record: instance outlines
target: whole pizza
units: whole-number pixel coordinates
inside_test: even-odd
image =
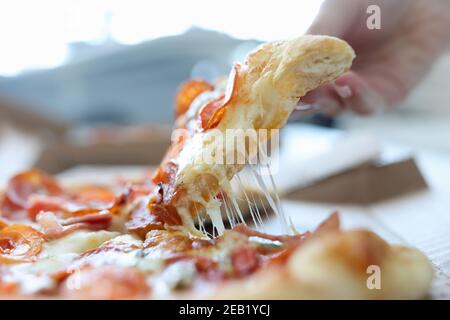
[[[205,161],[205,154],[218,155],[217,135],[232,130],[270,130],[282,128],[300,99],[309,91],[340,76],[350,68],[355,53],[347,43],[336,38],[324,36],[303,36],[295,39],[264,44],[248,55],[244,63],[234,65],[227,81],[213,84],[200,80],[190,80],[181,87],[176,98],[176,119],[172,144],[157,170],[137,180],[119,180],[108,185],[97,185],[94,176],[91,184],[63,186],[53,177],[37,170],[22,172],[11,178],[1,195],[0,206],[0,298],[92,299],[355,299],[415,299],[426,297],[433,274],[431,264],[417,249],[389,244],[374,233],[366,229],[344,230],[340,229],[338,213],[334,213],[314,230],[302,234],[290,228],[285,235],[272,235],[247,226],[236,203],[237,194],[230,180],[244,167],[246,163],[221,161]],[[243,151],[246,160],[254,155],[250,143],[245,143]],[[285,224],[290,225],[273,204],[273,209]],[[371,272],[379,272],[382,277],[370,279]],[[266,193],[272,204],[277,200]],[[231,150],[228,145],[222,158]]]

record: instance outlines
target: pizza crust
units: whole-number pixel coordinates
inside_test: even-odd
[[[371,231],[365,230],[353,230],[333,232],[310,240],[299,248],[290,258],[286,265],[276,267],[266,268],[247,278],[228,282],[213,288],[203,287],[185,297],[194,297],[200,299],[351,299],[421,299],[427,296],[433,275],[433,269],[427,257],[416,249],[397,245],[390,245]],[[372,265],[379,266],[381,278],[380,289],[369,289],[367,283],[369,278],[373,273],[367,272],[367,268]]]

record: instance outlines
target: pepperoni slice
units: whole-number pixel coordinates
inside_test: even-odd
[[[108,229],[112,221],[112,215],[108,210],[86,209],[84,210],[73,212],[73,216],[65,219],[58,218],[53,212],[41,212],[37,215],[36,220],[41,226],[45,234],[48,239],[56,239],[78,230],[92,230],[92,231]]]
[[[105,187],[99,186],[87,186],[80,189],[76,190],[73,199],[75,202],[98,208],[101,207],[108,208],[114,205],[116,199],[116,195],[112,191]]]
[[[207,103],[199,110],[199,125],[202,130],[206,130],[214,128],[220,123],[231,100],[235,96],[236,92],[237,75],[238,75],[239,66],[237,63],[232,69],[228,79],[227,86],[225,93],[218,98]]]
[[[4,227],[0,231],[0,264],[10,264],[34,261],[39,253],[41,252],[42,246],[45,240],[42,233],[29,226],[21,224],[15,224]]]
[[[61,195],[63,191],[57,182],[51,176],[36,170],[31,170],[18,174],[10,179],[6,192],[6,195],[13,204],[21,208],[28,208],[28,201],[30,196],[35,194],[46,195]]]
[[[36,221],[36,216],[41,212],[54,212],[54,213],[66,211],[66,207],[67,205],[66,201],[58,197],[48,196],[36,195],[32,195],[34,196],[29,197],[28,206],[27,213],[28,211],[28,216],[32,221]]]
[[[6,297],[8,299],[12,299],[10,298],[14,295],[17,299],[19,297],[17,296],[16,296],[19,291],[19,286],[17,283],[13,282],[0,282],[0,299],[4,300],[3,299],[2,296]]]
[[[297,242],[303,240],[304,240],[306,234],[290,235],[272,235],[255,230],[243,224],[239,224],[233,228],[233,231],[235,231],[245,235],[249,237],[256,237],[273,241],[279,241],[284,243],[291,242]]]
[[[148,204],[142,203],[139,204],[131,211],[130,218],[125,225],[127,230],[137,235],[142,238],[145,238],[146,233],[152,230],[160,230],[164,229],[166,224],[172,226],[177,225],[181,225],[182,221],[175,207],[170,205],[150,203]]]
[[[17,295],[19,291],[19,286],[17,282],[11,279],[12,274],[8,267],[0,265],[0,299],[4,299],[5,298],[10,299],[14,297],[15,298],[21,298]]]
[[[74,195],[69,198],[68,196],[60,197],[62,196],[31,195],[28,200],[28,215],[31,220],[35,221],[38,214],[42,212],[52,212],[57,214],[60,216],[67,216],[80,215],[98,212],[102,210],[109,210],[112,212],[116,211],[121,206],[117,203],[119,199],[113,192],[101,187],[88,187],[74,191]]]
[[[35,221],[38,214],[42,212],[51,212],[56,214],[60,217],[69,217],[85,215],[111,209],[111,212],[115,210],[115,201],[107,203],[99,202],[87,203],[87,204],[60,197],[32,195],[29,200],[28,215],[31,220]]]
[[[201,80],[190,80],[181,85],[178,91],[175,99],[176,107],[176,117],[178,117],[186,112],[196,97],[202,93],[207,91],[211,91],[214,89],[212,85],[205,81]]]
[[[139,299],[143,299],[148,296],[150,289],[146,283],[146,278],[144,274],[134,268],[129,267],[109,266],[90,268],[74,271],[65,281],[61,289],[63,297],[69,299],[81,299],[85,300],[89,299],[100,300]]]
[[[145,235],[151,230],[160,230],[164,229],[164,223],[160,220],[158,220],[157,216],[151,214],[145,202],[141,202],[131,211],[129,222],[128,220],[125,225],[128,231],[137,235],[142,238],[145,238]]]
[[[248,275],[254,272],[260,266],[260,262],[257,250],[253,247],[249,245],[244,245],[237,248],[233,251],[231,255],[231,259],[235,276],[240,277]]]
[[[1,230],[8,225],[8,223],[0,217],[0,230]]]
[[[181,225],[182,221],[175,207],[171,205],[170,205],[149,204],[148,207],[151,214],[155,216],[157,220],[165,224],[172,225]]]
[[[152,180],[154,184],[173,184],[174,180],[175,180],[178,169],[178,165],[173,161],[169,160],[165,164],[161,165],[155,173]]]
[[[172,262],[189,257],[192,254],[199,250],[210,248],[214,245],[214,240],[208,239],[201,239],[191,238],[185,233],[178,231],[154,230],[148,234],[144,243],[144,247],[147,255],[151,257],[153,255],[161,257],[170,258]]]
[[[215,99],[209,102],[202,106],[199,112],[199,116],[200,128],[204,130],[210,129],[217,126],[223,116],[226,109],[225,100],[225,94],[224,94]]]

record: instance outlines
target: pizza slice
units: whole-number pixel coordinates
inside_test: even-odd
[[[311,90],[338,77],[350,68],[354,55],[352,48],[345,42],[336,38],[325,36],[303,36],[295,39],[264,44],[248,55],[244,63],[234,65],[226,85],[214,86],[203,81],[191,80],[183,86],[177,96],[176,123],[172,145],[153,179],[158,188],[149,206],[151,211],[158,216],[171,218],[166,223],[177,222],[195,233],[194,224],[192,218],[204,212],[209,215],[221,234],[224,230],[218,215],[221,195],[233,197],[230,181],[258,152],[261,141],[259,133],[266,129],[266,138],[270,140],[270,130],[282,128],[301,97]],[[244,141],[242,150],[236,150],[236,140]],[[252,139],[249,135],[249,131],[256,132]],[[237,161],[240,155],[245,161]],[[178,215],[181,219],[174,219]]]

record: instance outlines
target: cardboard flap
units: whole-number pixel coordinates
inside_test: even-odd
[[[319,202],[344,203],[369,204],[391,198],[410,192],[427,188],[427,184],[420,172],[414,160],[411,158],[397,162],[385,164],[369,163],[364,164],[356,168],[343,172],[327,178],[314,184],[292,192],[286,195],[287,199]]]
[[[68,132],[67,138],[63,142],[59,142],[47,145],[36,162],[35,167],[50,173],[57,173],[73,167],[87,165],[142,165],[146,166],[159,164],[170,144],[170,136],[171,128],[166,126],[151,126],[142,128],[126,127],[112,127],[106,130],[106,135],[104,129],[97,129],[81,131],[72,130]]]
[[[36,132],[42,132],[45,134],[50,133],[56,138],[63,137],[65,132],[69,129],[69,125],[62,121],[51,119],[46,116],[41,115],[28,109],[19,103],[1,97],[0,102],[0,119],[8,124],[12,124],[24,130]]]
[[[37,161],[35,167],[50,173],[57,173],[70,168],[80,165],[93,165],[97,164],[110,165],[156,165],[164,155],[169,144],[169,139],[165,140],[159,140],[143,142],[138,142],[122,144],[108,144],[80,146],[59,144],[45,149]]]

